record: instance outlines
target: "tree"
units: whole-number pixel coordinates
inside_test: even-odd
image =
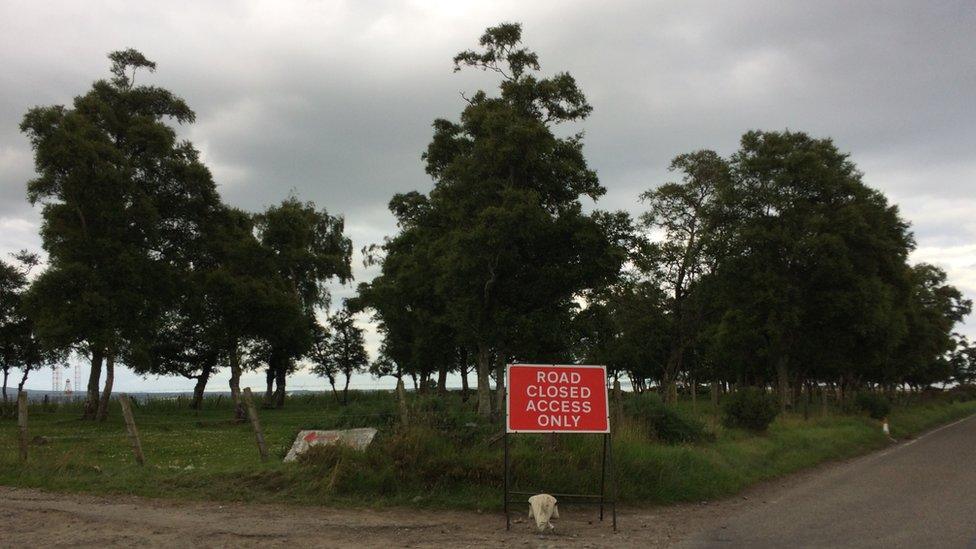
[[[953,336],[953,327],[971,312],[972,302],[963,298],[960,291],[947,283],[947,277],[944,271],[930,264],[921,263],[911,268],[911,291],[907,306],[907,333],[894,354],[895,367],[900,379],[915,387],[927,387],[936,382],[950,380],[954,373],[950,356],[957,344]]]
[[[316,375],[326,378],[329,382],[334,397],[337,403],[341,402],[336,389],[337,377],[340,371],[337,363],[332,353],[331,345],[331,334],[327,328],[316,322],[314,329],[313,343],[312,348],[308,356],[312,363],[311,371]]]
[[[268,388],[266,400],[280,407],[284,406],[286,377],[295,367],[295,360],[311,350],[315,310],[328,307],[330,297],[326,284],[334,278],[343,283],[352,280],[351,261],[352,242],[343,234],[344,222],[342,218],[329,215],[325,209],[318,210],[312,202],[303,203],[293,196],[279,204],[270,208],[257,217],[256,227],[260,242],[271,251],[276,270],[300,306],[305,318],[300,327],[296,324],[291,329],[279,331],[267,341]]]
[[[959,334],[953,334],[954,346],[949,359],[953,371],[951,380],[962,385],[970,385],[976,382],[976,345],[970,343],[966,337]]]
[[[740,149],[731,159],[731,183],[721,196],[723,255],[710,282],[713,307],[720,309],[713,339],[718,360],[737,368],[738,382],[762,384],[775,377],[782,407],[791,402],[790,385],[798,388],[811,375],[823,380],[836,375],[847,385],[859,384],[867,372],[879,372],[900,336],[898,306],[905,294],[904,275],[907,255],[913,244],[905,222],[881,194],[865,186],[855,165],[827,139],[813,139],[803,132],[748,132],[743,136]]]
[[[32,144],[38,176],[27,185],[30,202],[43,204],[42,240],[49,259],[49,268],[38,277],[26,299],[40,338],[50,347],[65,350],[74,348],[90,356],[91,364],[85,417],[105,419],[113,385],[115,361],[131,352],[139,342],[150,339],[161,310],[175,293],[174,283],[183,248],[218,201],[213,180],[190,142],[180,141],[167,119],[182,124],[194,121],[194,114],[184,101],[163,88],[134,84],[138,70],[155,71],[155,64],[133,49],[110,53],[112,78],[95,82],[88,94],[75,98],[72,106],[33,107],[20,124]],[[105,389],[99,398],[99,387],[103,362],[106,370]]]
[[[421,391],[425,391],[433,371],[438,373],[438,390],[442,393],[446,391],[447,373],[458,366],[457,337],[448,317],[446,300],[438,293],[436,279],[431,276],[431,265],[437,261],[430,244],[437,236],[437,228],[427,226],[425,222],[429,201],[418,192],[395,196],[389,207],[397,215],[402,230],[395,238],[389,239],[382,248],[372,247],[367,254],[370,264],[381,264],[382,273],[369,283],[360,284],[358,294],[350,303],[356,309],[371,309],[383,341],[378,358],[372,368],[374,375],[393,375],[398,378],[408,374],[417,382]]]
[[[662,379],[668,353],[670,322],[666,295],[654,280],[643,279],[638,273],[627,273],[616,283],[589,296],[588,305],[575,319],[579,329],[580,360],[585,363],[606,365],[611,376],[627,375],[635,392],[647,389],[647,379]]]
[[[252,215],[223,205],[213,211],[203,223],[195,246],[187,247],[181,265],[173,274],[179,277],[176,295],[160,314],[152,337],[129,358],[133,370],[140,374],[179,375],[196,381],[191,407],[200,408],[208,380],[221,367],[229,367],[231,371],[229,383],[233,400],[238,405],[236,413],[239,418],[244,417],[240,402],[240,381],[243,348],[261,345],[293,332],[301,333],[306,327],[306,318],[288,284],[278,273],[276,260],[271,250],[260,243],[255,236]]]
[[[44,360],[44,353],[35,335],[33,325],[25,309],[23,299],[28,287],[28,276],[30,271],[39,264],[38,256],[25,250],[13,255],[19,266],[0,260],[0,367],[3,375],[2,396],[4,404],[8,401],[7,389],[9,376],[12,369],[17,368],[22,369],[22,378],[18,386],[18,392],[22,390],[30,371],[40,365]]]
[[[364,342],[363,331],[355,325],[353,315],[349,307],[344,307],[329,318],[329,329],[319,326],[313,352],[313,372],[328,379],[335,395],[336,376],[341,372],[345,378],[342,396],[342,405],[348,404],[348,391],[350,380],[353,374],[365,371],[369,361]]]
[[[684,368],[684,360],[698,333],[701,314],[690,307],[694,300],[687,299],[693,287],[700,277],[708,273],[715,263],[709,248],[720,231],[717,204],[719,194],[729,183],[730,173],[728,163],[713,151],[703,150],[674,157],[670,166],[670,171],[680,171],[683,175],[681,183],[669,183],[643,193],[640,199],[648,204],[649,210],[641,216],[642,225],[649,230],[661,230],[663,239],[653,252],[653,258],[639,258],[637,264],[653,271],[669,294],[670,334],[668,357],[661,379],[665,402],[673,402],[676,398],[675,381]]]
[[[21,293],[27,284],[26,275],[13,265],[0,260],[0,358],[3,376],[2,389],[2,396],[4,404],[8,401],[7,388],[10,371],[18,365],[19,346],[22,321],[19,304]]]
[[[481,51],[464,51],[455,57],[455,71],[468,66],[496,73],[501,79],[498,97],[479,91],[469,98],[458,123],[439,118],[434,123],[434,136],[423,156],[427,171],[436,182],[428,196],[412,193],[395,197],[391,204],[402,232],[391,240],[421,237],[418,253],[431,259],[428,268],[436,296],[443,301],[444,323],[455,333],[456,349],[473,349],[477,357],[478,411],[483,416],[491,416],[490,375],[494,363],[498,390],[497,407],[503,406],[503,367],[520,344],[531,341],[554,341],[577,305],[574,299],[587,289],[600,286],[615,277],[627,253],[614,232],[620,216],[583,212],[581,196],[596,199],[605,192],[583,157],[581,133],[559,138],[552,129],[555,124],[583,120],[592,110],[573,78],[565,72],[544,79],[536,76],[540,68],[537,55],[521,46],[521,25],[508,23],[489,28],[480,39]]]
[[[667,399],[674,400],[673,381],[684,374],[693,384],[702,376],[743,385],[776,386],[782,408],[797,400],[804,387],[809,395],[817,384],[837,384],[845,394],[868,385],[890,389],[903,382],[922,387],[965,371],[965,357],[953,350],[952,327],[969,311],[970,305],[932,266],[910,266],[906,260],[915,243],[907,223],[881,193],[864,185],[856,165],[828,139],[816,139],[800,132],[751,132],[742,137],[740,149],[726,161],[709,150],[678,156],[671,165],[685,174],[681,182],[668,184],[641,195],[651,208],[641,219],[645,229],[664,238],[638,248],[631,262],[639,275],[636,280],[659,287],[668,297],[664,324],[669,331],[668,358],[660,375]],[[609,329],[593,338],[589,348],[604,352],[622,343],[623,330]],[[615,313],[606,294],[593,302],[592,314],[604,317],[603,324],[612,327]],[[645,317],[656,318],[660,312],[649,306]]]

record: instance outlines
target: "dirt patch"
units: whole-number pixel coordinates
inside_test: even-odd
[[[608,519],[600,523],[597,510],[592,507],[561,506],[555,532],[539,536],[524,509],[513,513],[512,531],[506,531],[503,514],[495,512],[441,511],[394,508],[358,509],[289,505],[157,500],[132,496],[98,496],[52,493],[28,489],[0,487],[0,545],[7,546],[123,546],[171,547],[176,546],[229,547],[488,547],[507,546],[530,547],[669,547],[705,529],[723,528],[730,516],[770,504],[783,492],[842,463],[818,467],[793,476],[758,485],[737,496],[721,501],[659,507],[618,509],[618,531],[614,533]]]
[[[445,547],[523,546],[528,547],[643,547],[668,546],[691,529],[708,521],[714,513],[706,505],[682,506],[642,510],[625,509],[618,512],[619,531],[614,534],[608,519],[601,523],[594,508],[563,506],[554,534],[538,535],[523,513],[513,513],[512,531],[506,532],[503,514],[401,509],[343,509],[264,504],[179,502],[123,496],[111,498],[0,487],[0,516],[4,525],[0,539],[5,546],[88,545],[246,547],[316,546],[329,547]]]

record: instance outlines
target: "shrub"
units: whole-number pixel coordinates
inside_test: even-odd
[[[857,395],[855,403],[859,410],[867,412],[871,418],[880,420],[888,416],[891,411],[891,405],[887,398],[880,394],[868,392],[862,392]]]
[[[658,396],[652,393],[642,393],[625,400],[625,413],[633,418],[647,422],[651,431],[651,436],[668,444],[672,444],[702,441],[707,438],[708,434],[703,423],[697,420],[683,416],[673,409],[665,406]]]
[[[779,413],[777,399],[763,390],[755,387],[748,387],[739,390],[728,397],[724,405],[724,425],[733,428],[741,428],[759,432],[765,431]]]

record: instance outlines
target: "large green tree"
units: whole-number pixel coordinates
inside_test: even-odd
[[[331,299],[327,284],[334,279],[344,283],[352,279],[351,268],[352,243],[344,233],[344,218],[330,215],[323,209],[317,209],[314,204],[290,197],[276,205],[271,207],[257,217],[256,229],[260,242],[271,252],[274,268],[299,305],[304,316],[304,322],[294,324],[288,329],[271,334],[262,348],[266,357],[268,382],[266,401],[280,407],[284,405],[287,375],[296,368],[296,361],[311,350],[315,333],[315,312],[328,306]]]
[[[431,245],[439,235],[438,228],[430,224],[433,218],[429,209],[430,203],[425,196],[415,192],[396,196],[390,205],[402,230],[395,238],[390,239],[380,248],[374,247],[367,252],[369,262],[382,265],[382,273],[369,283],[360,284],[358,298],[354,300],[355,307],[372,309],[379,331],[384,337],[379,356],[374,364],[374,374],[412,377],[422,392],[426,390],[431,375],[436,371],[438,375],[438,391],[446,391],[446,380],[448,372],[459,366],[458,339],[449,317],[445,298],[438,293],[437,282],[430,269],[438,260]]]
[[[521,46],[521,25],[504,24],[488,29],[480,39],[480,50],[463,52],[454,57],[456,71],[468,67],[489,71],[500,76],[498,96],[479,91],[468,97],[459,121],[435,120],[434,137],[423,156],[427,171],[435,180],[434,188],[427,196],[415,194],[394,199],[403,234],[424,227],[423,253],[432,259],[427,267],[437,295],[443,300],[444,320],[456,335],[458,347],[473,349],[477,356],[478,412],[487,417],[492,411],[489,386],[493,363],[499,394],[497,405],[503,405],[503,364],[513,358],[532,359],[521,349],[526,342],[554,341],[584,289],[600,286],[615,277],[627,253],[617,240],[620,216],[583,212],[581,197],[596,199],[606,192],[582,155],[582,134],[556,135],[554,125],[582,120],[592,111],[576,82],[567,72],[540,78],[538,55]]]
[[[723,235],[724,255],[717,266],[713,304],[721,308],[719,325],[715,332],[721,360],[741,368],[736,375],[739,382],[760,383],[775,378],[783,407],[790,402],[790,383],[799,386],[806,378],[836,375],[853,382],[858,369],[880,369],[901,335],[898,305],[905,293],[905,261],[913,243],[906,224],[882,195],[862,184],[860,172],[846,154],[840,153],[829,139],[815,139],[798,132],[753,132],[744,134],[739,151],[731,157],[731,183],[723,194],[722,217],[727,226]]]
[[[176,297],[164,308],[152,337],[132,360],[132,368],[139,373],[182,376],[195,381],[193,407],[199,407],[209,378],[222,366],[229,367],[231,374],[229,384],[233,401],[239,405],[243,348],[280,339],[281,335],[305,330],[307,320],[294,293],[278,271],[275,255],[256,239],[252,216],[230,207],[219,207],[205,220],[195,246],[186,248],[183,265],[174,274],[179,277]],[[242,417],[242,410],[238,406],[238,416]]]
[[[91,364],[85,418],[105,417],[112,388],[116,360],[127,355],[138,342],[150,339],[161,310],[176,294],[175,282],[186,244],[199,233],[199,225],[219,203],[212,177],[189,142],[179,139],[169,120],[181,124],[193,122],[194,114],[184,101],[163,88],[136,84],[137,71],[155,71],[155,64],[133,49],[110,53],[112,78],[95,82],[89,92],[76,98],[71,106],[33,107],[20,124],[34,148],[37,177],[27,185],[30,202],[43,204],[42,240],[50,265],[37,279],[27,299],[39,336],[51,347],[77,350],[89,356]],[[106,374],[104,390],[99,398],[100,377],[104,363]]]
[[[684,362],[698,335],[702,314],[695,305],[699,302],[689,298],[698,280],[712,270],[716,263],[716,241],[722,230],[721,216],[717,205],[720,193],[729,186],[730,176],[728,163],[713,151],[703,150],[677,156],[671,161],[670,170],[682,173],[682,181],[665,184],[641,194],[641,198],[649,207],[641,217],[642,226],[651,231],[660,231],[662,237],[658,245],[644,248],[648,252],[634,262],[640,267],[667,292],[669,313],[669,345],[668,356],[660,379],[666,402],[672,402],[676,399],[675,382],[678,375],[685,370]]]

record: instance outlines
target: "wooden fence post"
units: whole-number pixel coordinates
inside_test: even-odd
[[[263,433],[253,401],[252,394],[250,387],[246,387],[243,391],[243,396],[248,415],[255,434],[257,444],[262,461],[267,461],[268,457],[268,453]]]
[[[29,438],[28,429],[28,415],[27,396],[26,391],[21,390],[18,394],[18,423],[19,435],[20,459],[23,463],[27,463],[28,455]]]
[[[614,379],[613,388],[613,410],[612,427],[615,431],[620,424],[622,416],[622,401],[621,388],[619,379]]]
[[[137,427],[135,423],[131,408],[131,402],[127,394],[119,394],[118,397],[122,410],[124,420],[136,462],[142,467],[144,464],[144,457]]]
[[[396,386],[396,393],[399,403],[400,420],[403,427],[407,427],[409,424],[409,419],[405,387],[402,378],[399,378]]]

